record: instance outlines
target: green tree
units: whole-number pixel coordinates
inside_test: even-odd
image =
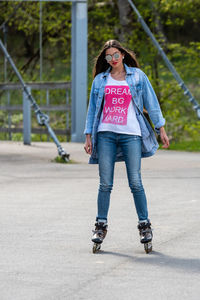
[[[111,39],[119,39],[127,47],[135,52],[142,68],[149,77],[158,96],[162,109],[167,120],[167,128],[172,140],[191,139],[200,140],[200,122],[187,99],[164,63],[139,23],[135,14],[125,0],[107,0],[103,1],[88,0],[88,42],[89,88],[91,84],[93,60],[106,40]],[[196,98],[200,100],[200,90],[199,86],[200,80],[200,43],[199,39],[200,33],[200,0],[134,0],[135,4],[148,25],[164,49],[177,70]],[[0,1],[0,24],[8,20],[8,45],[9,51],[23,72],[23,76],[28,80],[38,80],[39,76],[39,3],[33,2],[23,2],[14,15],[9,19],[19,2]],[[43,6],[43,36],[44,58],[44,78],[48,80],[69,79],[71,44],[71,3],[45,2]],[[3,62],[1,59],[0,64],[1,71]],[[12,80],[11,71],[9,75]]]

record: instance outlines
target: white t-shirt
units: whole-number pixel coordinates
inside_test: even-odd
[[[128,134],[141,136],[141,132],[139,123],[137,119],[134,107],[130,90],[126,80],[118,81],[112,78],[111,74],[109,74],[106,86],[105,87],[104,106],[101,114],[100,121],[98,128],[98,132],[101,131],[110,131],[118,133]]]

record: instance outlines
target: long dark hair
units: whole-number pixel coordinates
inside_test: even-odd
[[[119,50],[124,56],[123,62],[128,66],[131,67],[135,67],[139,68],[139,64],[136,58],[136,57],[135,53],[129,50],[128,50],[124,47],[116,40],[108,40],[104,45],[98,56],[97,56],[95,60],[95,64],[93,70],[93,77],[94,77],[98,74],[107,70],[110,66],[108,62],[106,61],[105,57],[105,53],[107,49],[111,48],[115,48]]]

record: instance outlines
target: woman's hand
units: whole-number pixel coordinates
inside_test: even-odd
[[[91,134],[86,134],[86,139],[85,143],[84,148],[87,154],[91,154],[92,152],[92,147]]]
[[[163,145],[162,148],[168,148],[170,144],[169,139],[165,131],[164,127],[161,127],[160,130],[160,137]]]

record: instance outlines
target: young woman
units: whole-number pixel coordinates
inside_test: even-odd
[[[91,155],[90,159],[90,163],[98,163],[100,180],[97,202],[98,209],[96,219],[95,228],[92,240],[95,244],[100,245],[105,237],[107,232],[107,218],[109,207],[111,190],[113,185],[114,165],[116,161],[125,161],[129,184],[134,200],[139,222],[138,227],[140,235],[140,241],[145,244],[151,242],[152,238],[151,224],[148,216],[147,201],[141,178],[141,158],[152,156],[158,148],[158,144],[153,130],[143,114],[143,107],[147,110],[151,120],[155,126],[155,130],[160,136],[164,148],[169,147],[169,141],[164,128],[165,120],[162,115],[158,101],[154,91],[146,75],[140,70],[135,55],[122,46],[117,40],[110,40],[105,43],[103,48],[96,59],[94,70],[94,78],[91,90],[85,129],[86,140],[84,148],[86,152]]]

